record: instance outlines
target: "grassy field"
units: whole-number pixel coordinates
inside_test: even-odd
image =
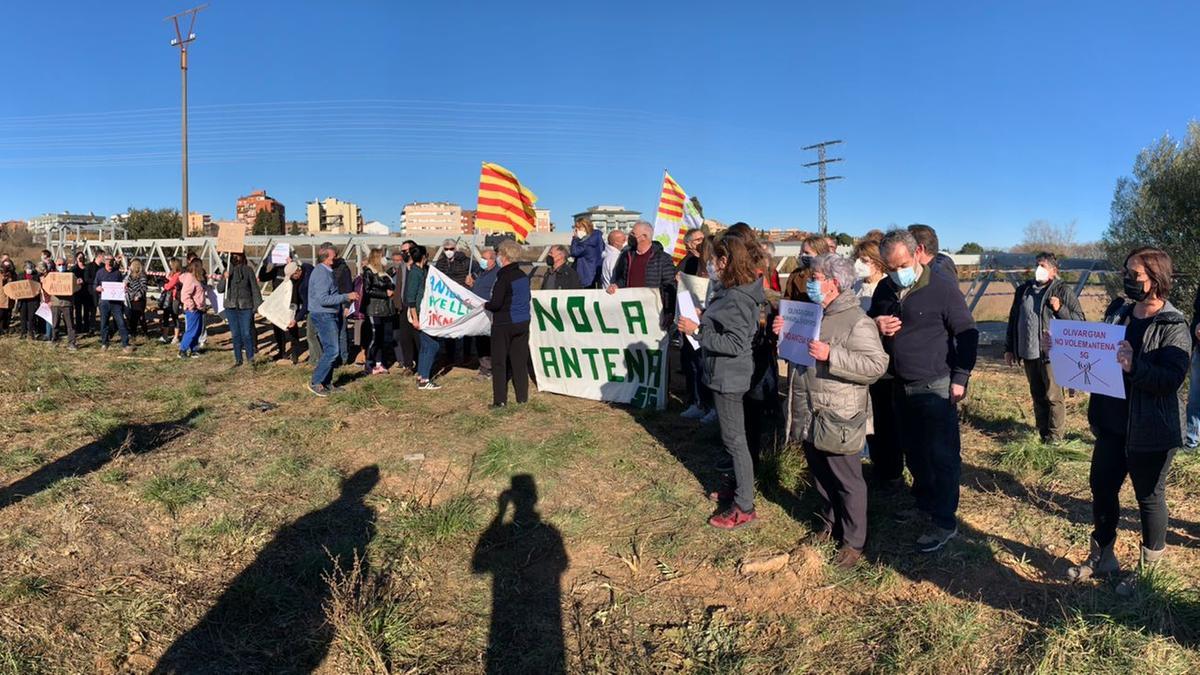
[[[1068,398],[1071,443],[1055,451],[1033,443],[1023,378],[991,354],[980,365],[963,412],[962,538],[932,557],[911,553],[912,533],[889,517],[912,503],[906,493],[873,494],[867,560],[848,573],[825,564],[833,551],[796,544],[808,532],[813,499],[799,453],[777,448],[760,467],[760,525],[730,534],[705,527],[711,508],[704,495],[719,448],[715,429],[680,420],[678,400],[662,414],[537,393],[527,405],[489,413],[490,388],[464,369],[449,373],[440,392],[422,392],[400,375],[362,378],[343,368],[344,394],[317,400],[304,390],[308,369],[260,364],[233,373],[223,345],[199,360],[179,362],[170,348],[147,344],[131,357],[97,351],[92,339],[78,352],[0,339],[0,673],[309,671],[328,673],[407,672],[421,673],[536,672],[547,653],[562,645],[570,672],[1018,672],[1039,673],[1196,672],[1200,667],[1200,459],[1183,455],[1170,475],[1170,556],[1130,600],[1117,598],[1108,582],[1072,586],[1062,580],[1067,567],[1085,552],[1089,528],[1087,397]],[[1129,564],[1137,551],[1136,516],[1128,488],[1118,554]]]

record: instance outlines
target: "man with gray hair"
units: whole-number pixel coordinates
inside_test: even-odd
[[[888,278],[879,282],[868,313],[875,321],[891,360],[890,371],[893,375],[895,411],[905,455],[913,480],[913,493],[918,511],[912,516],[927,516],[930,524],[917,541],[918,550],[934,553],[957,535],[957,513],[961,467],[961,448],[957,404],[963,399],[976,358],[978,330],[956,282],[919,261],[917,241],[909,230],[893,229],[880,242],[881,255],[888,270]]]
[[[601,286],[607,288],[612,282],[613,272],[622,252],[626,245],[627,236],[624,231],[616,229],[609,232],[606,247],[602,255],[601,280]]]
[[[547,270],[543,280],[541,290],[573,290],[581,288],[580,280],[576,271],[573,266],[567,264],[568,250],[564,245],[552,245],[546,261]]]
[[[659,324],[665,329],[671,325],[675,311],[676,289],[676,271],[671,255],[664,251],[661,244],[653,240],[653,226],[645,221],[638,221],[632,228],[633,243],[622,252],[614,269],[612,280],[607,289],[608,294],[615,293],[618,288],[650,288],[659,290],[663,309]]]

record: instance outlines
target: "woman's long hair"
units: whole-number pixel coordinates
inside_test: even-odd
[[[370,251],[367,260],[364,264],[364,269],[368,269],[377,275],[382,275],[384,267],[383,258],[383,250],[379,248],[375,248]]]
[[[737,236],[726,236],[721,238],[714,244],[713,254],[716,259],[726,258],[726,266],[717,273],[722,286],[730,288],[755,282],[759,276],[758,269],[760,260],[762,256],[761,250],[756,242],[748,243],[742,238]]]
[[[186,270],[193,275],[197,282],[203,285],[207,283],[207,275],[202,263],[199,258],[191,260]]]
[[[128,276],[131,278],[139,278],[144,276],[143,264],[140,260],[136,259],[131,261],[129,265]]]

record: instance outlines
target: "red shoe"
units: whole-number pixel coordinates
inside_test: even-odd
[[[751,524],[757,520],[756,511],[744,512],[738,506],[734,505],[727,509],[713,516],[708,520],[708,524],[712,527],[720,529],[731,530],[736,529]]]

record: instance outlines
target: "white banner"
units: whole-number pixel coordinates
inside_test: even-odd
[[[821,306],[813,303],[785,300],[780,301],[780,314],[785,320],[778,345],[779,356],[792,363],[805,366],[815,366],[815,359],[809,354],[809,343],[813,340],[818,340],[823,312]]]
[[[611,295],[603,290],[577,290],[533,291],[532,298],[529,347],[539,390],[590,399],[633,404],[638,407],[665,409],[667,401],[669,334],[660,327],[662,302],[656,289],[634,288],[619,290]]]
[[[468,336],[491,335],[491,316],[482,308],[486,302],[430,265],[427,269],[424,294],[420,307],[419,320],[421,330],[430,336],[454,338]]]
[[[282,330],[286,330],[295,317],[295,307],[291,303],[293,281],[288,277],[262,301],[258,309],[258,313],[274,325]]]
[[[1116,358],[1118,345],[1125,337],[1125,326],[1111,324],[1051,319],[1050,328],[1051,346],[1049,356],[1055,382],[1059,386],[1124,399],[1125,395],[1123,372]]]

